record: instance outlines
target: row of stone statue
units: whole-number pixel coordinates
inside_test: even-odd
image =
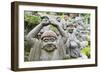
[[[54,60],[75,59],[73,58],[78,59],[88,58],[87,57],[87,56],[82,54],[81,51],[81,49],[87,46],[88,44],[89,46],[89,42],[90,38],[89,40],[90,30],[86,27],[84,25],[83,20],[79,17],[73,18],[75,19],[70,19],[66,21],[62,21],[60,17],[52,18],[54,17],[47,16],[43,16],[42,19],[42,21],[34,28],[27,34],[26,38],[28,42],[31,46],[30,53],[28,59],[30,61],[39,61],[50,60]],[[53,25],[56,29],[57,27],[57,31],[55,32],[51,30],[50,29],[50,25]]]

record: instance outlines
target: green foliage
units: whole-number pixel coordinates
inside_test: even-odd
[[[86,24],[89,24],[90,22],[90,14],[88,14],[82,13],[81,16],[83,18],[83,22]]]
[[[25,51],[30,52],[31,45],[28,43],[30,42],[24,41],[25,49]]]
[[[31,43],[27,41],[25,37],[24,38],[24,51],[25,49],[24,56],[24,61],[28,61],[28,58],[31,47],[32,46],[28,43]]]
[[[57,32],[58,31],[56,27],[52,25],[50,25],[50,30],[55,31],[53,32]]]
[[[85,18],[90,18],[90,14],[86,13],[87,14],[83,13],[80,15]]]
[[[29,25],[35,25],[39,24],[41,19],[40,18],[39,16],[31,15],[27,15],[26,13],[25,18],[25,22],[29,22],[28,23],[27,25],[31,26]]]
[[[26,31],[25,33],[27,33],[31,30],[37,25],[39,24],[41,20],[40,16],[38,16],[30,14],[24,14],[24,23],[25,27],[24,27]]]
[[[88,57],[89,59],[90,57],[90,46],[84,48],[81,50],[81,54],[82,53]]]

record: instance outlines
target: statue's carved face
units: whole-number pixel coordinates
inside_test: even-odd
[[[49,37],[45,37],[41,40],[43,40],[43,46],[42,44],[43,47],[41,48],[48,52],[51,52],[55,50],[56,48],[57,50],[56,42],[57,44],[57,39],[55,37],[47,36]]]
[[[73,32],[76,27],[75,25],[67,25],[67,29],[69,33],[73,33]]]

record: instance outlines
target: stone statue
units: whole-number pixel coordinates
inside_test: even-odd
[[[67,28],[66,32],[68,36],[67,42],[66,45],[66,53],[70,55],[70,58],[88,58],[86,56],[81,53],[82,46],[83,47],[85,47],[86,43],[87,42],[82,40],[85,39],[86,41],[85,37],[86,39],[86,35],[85,35],[81,33],[80,34],[81,30],[79,29],[84,29],[84,25],[81,19],[81,22],[77,21],[77,24],[75,19],[74,21],[71,22],[72,21],[68,22],[67,23],[67,27],[65,28]],[[80,30],[79,32],[77,31]],[[84,32],[85,32],[85,31],[84,30]]]
[[[67,29],[66,32],[68,36],[67,42],[66,45],[66,53],[70,55],[70,58],[77,58],[81,57],[81,54],[80,49],[81,51],[80,46],[80,41],[77,39],[75,30],[76,28],[75,24],[73,22],[69,22],[67,25]]]
[[[30,43],[32,48],[31,48],[29,56],[29,61],[37,61],[52,60],[62,60],[66,58],[67,57],[65,49],[65,44],[67,40],[66,36],[67,38],[67,36],[63,29],[61,29],[63,28],[58,25],[60,25],[60,21],[59,23],[56,19],[51,19],[48,17],[44,17],[46,18],[43,18],[40,24],[39,24],[28,33],[26,37],[28,42]],[[36,37],[43,27],[46,26],[50,25],[51,24],[57,28],[61,36],[61,38],[58,38],[55,32],[51,31],[52,30],[44,31],[41,35],[40,39],[36,39],[38,38]]]

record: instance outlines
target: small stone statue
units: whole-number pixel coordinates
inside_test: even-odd
[[[69,22],[67,25],[67,29],[66,34],[67,32],[68,37],[66,45],[66,53],[70,55],[70,58],[77,58],[81,57],[81,54],[80,49],[81,51],[80,46],[80,42],[77,38],[76,36],[75,29],[76,28],[74,24],[75,23]]]

